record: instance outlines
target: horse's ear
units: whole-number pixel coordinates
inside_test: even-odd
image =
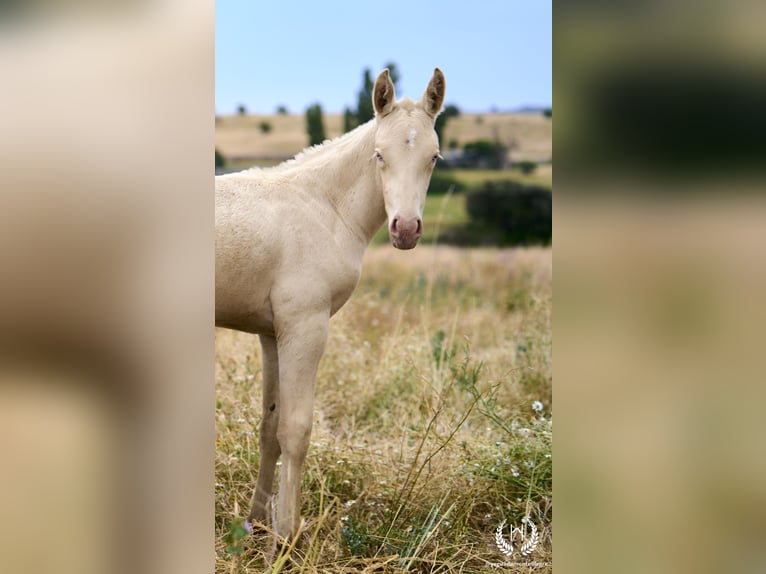
[[[378,76],[375,82],[373,90],[373,106],[376,113],[379,117],[384,116],[391,112],[395,103],[395,89],[390,77],[388,69],[384,69]]]
[[[422,97],[422,104],[424,109],[431,117],[435,118],[441,111],[445,96],[446,84],[444,75],[439,68],[435,68],[434,73]]]

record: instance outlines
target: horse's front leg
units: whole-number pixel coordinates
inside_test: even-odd
[[[300,493],[301,471],[308,450],[313,420],[313,410],[315,379],[318,365],[326,344],[329,313],[316,313],[308,317],[304,316],[278,332],[277,342],[279,359],[279,416],[277,436],[282,455],[282,463],[277,504],[277,518],[276,531],[280,536],[288,538],[296,534],[300,527]]]
[[[268,502],[271,496],[273,482],[277,460],[280,454],[280,449],[277,437],[277,432],[279,417],[279,366],[276,340],[273,336],[259,335],[262,351],[263,377],[263,407],[259,438],[260,448],[260,464],[249,519],[266,523],[268,515]]]

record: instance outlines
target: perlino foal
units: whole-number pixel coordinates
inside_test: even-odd
[[[263,363],[263,417],[260,427],[260,466],[249,519],[266,522],[277,458],[283,456],[274,529],[282,538],[297,534],[300,524],[300,474],[308,448],[312,426],[315,374],[326,343],[329,319],[348,300],[360,277],[363,255],[374,234],[387,219],[391,244],[400,249],[413,249],[423,233],[422,216],[427,188],[440,151],[433,125],[444,101],[445,78],[437,67],[420,102],[405,98],[396,103],[394,87],[386,69],[377,77],[373,91],[374,119],[340,138],[309,149],[283,165],[268,169],[254,169],[216,177],[216,325],[260,335]]]

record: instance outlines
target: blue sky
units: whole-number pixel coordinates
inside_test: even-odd
[[[282,103],[293,113],[302,113],[309,104],[319,101],[326,113],[340,112],[346,106],[354,106],[364,68],[369,67],[375,76],[389,60],[396,63],[401,75],[399,96],[420,97],[436,65],[444,71],[447,82],[447,101],[466,111],[508,110],[528,105],[548,106],[552,103],[551,54],[551,0],[486,0],[462,1],[402,0],[370,1],[313,0],[216,0],[216,113],[233,113],[241,102],[251,113],[271,113]]]

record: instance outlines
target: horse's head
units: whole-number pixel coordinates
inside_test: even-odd
[[[405,98],[396,103],[394,87],[387,69],[380,73],[374,85],[373,104],[376,114],[377,127],[375,139],[375,156],[373,160],[377,165],[377,172],[383,193],[390,237],[393,246],[400,249],[410,249],[415,247],[423,232],[422,215],[427,190],[432,172],[439,156],[439,143],[434,128],[435,120],[442,107],[445,91],[445,81],[443,73],[437,67],[419,103]]]

